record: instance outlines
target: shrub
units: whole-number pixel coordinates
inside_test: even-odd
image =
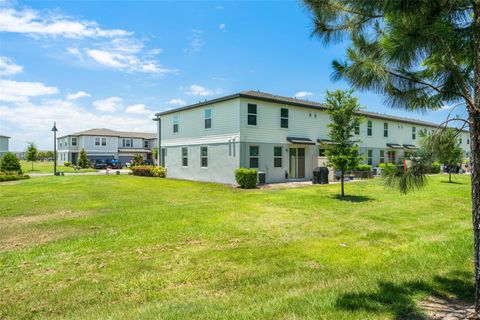
[[[438,162],[433,162],[431,166],[431,173],[436,174],[440,173],[441,164]]]
[[[80,152],[79,159],[78,158],[77,165],[81,168],[87,168],[91,165],[90,164],[88,160],[86,150],[82,148]]]
[[[19,180],[28,179],[31,178],[27,175],[19,174],[12,174],[0,173],[0,182],[10,181]]]
[[[364,171],[368,172],[372,171],[372,165],[364,164],[359,164],[356,169],[358,171]]]
[[[166,176],[166,170],[164,167],[146,166],[133,166],[135,167],[131,167],[132,173],[133,175],[140,176],[156,177],[165,178]]]
[[[143,166],[145,164],[144,161],[143,156],[140,154],[134,154],[134,155],[131,161],[131,166]]]
[[[378,166],[383,169],[381,175],[385,177],[393,173],[398,171],[397,167],[395,164],[389,163],[382,163]]]
[[[249,189],[254,188],[256,188],[258,181],[258,171],[254,169],[240,168],[236,170],[235,169],[235,174],[236,182],[243,188]]]
[[[72,163],[67,161],[65,161],[64,164],[64,166],[69,167],[73,164]]]
[[[0,163],[0,171],[6,173],[11,173],[22,174],[22,169],[20,163],[20,162],[17,158],[13,153],[7,152],[1,160]]]

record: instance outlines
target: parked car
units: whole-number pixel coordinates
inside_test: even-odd
[[[154,165],[154,164],[153,160],[144,160],[144,164],[147,165]]]
[[[122,169],[123,166],[120,160],[116,159],[109,159],[105,161],[107,165],[108,168],[115,169]]]
[[[107,164],[104,160],[98,159],[94,160],[92,160],[91,164],[93,169],[105,169],[107,168]]]

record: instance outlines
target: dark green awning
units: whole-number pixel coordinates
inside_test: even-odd
[[[308,138],[289,137],[288,138],[287,136],[287,141],[288,141],[293,144],[314,145],[315,145],[315,142]]]

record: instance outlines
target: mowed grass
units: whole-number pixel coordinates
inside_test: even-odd
[[[339,185],[245,191],[222,185],[129,176],[71,176],[67,177],[44,177],[0,185],[0,318],[11,319],[41,318],[58,319],[379,319],[421,319],[423,314],[416,303],[429,295],[455,297],[472,302],[473,266],[469,176],[458,177],[455,184],[445,183],[447,176],[430,177],[428,188],[405,196],[385,188],[379,180],[347,184],[346,192],[353,196],[344,200],[338,199]]]
[[[52,173],[53,175],[54,169],[54,161],[33,161],[33,171],[32,168],[32,163],[24,160],[20,160],[21,165],[23,170],[25,174],[38,173]],[[98,171],[91,168],[76,170],[72,167],[69,167],[57,164],[57,172],[76,173],[89,172],[93,172]]]

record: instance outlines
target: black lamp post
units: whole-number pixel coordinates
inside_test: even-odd
[[[54,122],[54,125],[52,129],[51,130],[54,134],[54,176],[58,175],[57,174],[57,159],[56,142],[56,134],[58,130],[57,130],[56,126],[56,122]]]

